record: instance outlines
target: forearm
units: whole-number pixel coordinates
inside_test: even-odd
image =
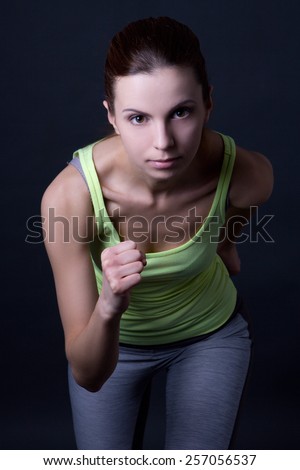
[[[119,350],[119,329],[120,317],[109,318],[104,316],[99,307],[98,303],[86,327],[74,338],[69,343],[67,347],[67,355],[72,371],[74,377],[78,384],[91,391],[98,391],[115,369],[117,363]]]
[[[128,240],[103,250],[101,255],[102,273],[102,286],[100,294],[97,298],[95,307],[91,316],[88,320],[80,308],[76,318],[70,310],[66,316],[62,316],[66,318],[64,328],[66,332],[66,351],[68,360],[71,366],[74,377],[78,384],[91,391],[98,391],[115,369],[118,360],[120,320],[122,315],[128,308],[130,299],[130,290],[141,281],[141,272],[146,264],[145,256],[137,248],[134,242]],[[95,298],[97,293],[92,291],[91,295]],[[91,305],[91,302],[86,302],[86,305]],[[75,323],[76,327],[71,328]]]

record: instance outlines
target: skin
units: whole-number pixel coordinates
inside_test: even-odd
[[[149,198],[154,194],[159,197],[173,189],[178,189],[179,179],[190,177],[194,169],[199,168],[200,158],[195,158],[198,154],[204,125],[208,121],[212,106],[211,100],[204,104],[202,97],[202,86],[196,82],[192,69],[175,67],[157,69],[151,74],[139,74],[121,78],[116,85],[116,96],[114,106],[114,115],[109,111],[108,104],[104,101],[104,105],[108,111],[108,118],[115,130],[120,136],[126,153],[124,160],[124,170],[131,173],[139,186],[144,185],[144,189],[148,188]],[[172,158],[178,159],[172,162]]]
[[[94,218],[89,192],[82,178],[75,168],[68,166],[55,179],[46,190],[42,200],[42,213],[45,235],[54,230],[54,243],[45,236],[45,244],[53,271],[59,308],[65,335],[66,354],[76,381],[90,391],[97,391],[111,374],[117,364],[118,354],[119,324],[122,314],[129,306],[131,289],[141,281],[141,273],[146,265],[145,253],[167,250],[186,242],[199,228],[196,217],[188,217],[191,206],[203,218],[208,215],[214,197],[223,159],[223,142],[218,134],[206,128],[212,107],[212,100],[203,103],[201,87],[190,68],[163,67],[150,74],[138,74],[119,78],[115,85],[114,113],[110,111],[105,101],[109,121],[113,126],[117,135],[97,143],[93,149],[93,158],[102,188],[107,210],[120,235],[121,243],[102,252],[103,286],[100,296],[97,291],[94,273],[90,258],[89,243],[95,241],[96,228],[93,223],[86,227],[86,217]],[[249,206],[259,205],[267,200],[272,190],[273,180],[271,164],[263,155],[237,147],[237,155],[229,194],[231,205],[228,212],[227,230],[231,231],[231,215],[249,217]],[[164,241],[166,230],[165,224],[151,226],[152,219],[162,215],[166,217],[181,216],[183,238],[171,244]],[[238,273],[240,262],[234,243],[224,240],[217,249],[231,273]],[[149,224],[144,237],[137,241],[133,241],[133,232],[128,223],[121,223],[116,215],[116,210],[128,220],[133,216],[142,215]],[[69,222],[68,227],[69,243],[64,242],[65,229],[61,222],[50,228],[49,208],[55,208],[55,216],[64,216]],[[74,239],[75,226],[73,222],[76,215],[79,233],[84,234],[80,242]],[[158,230],[159,237],[153,243]]]

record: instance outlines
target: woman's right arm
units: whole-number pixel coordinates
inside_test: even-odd
[[[90,391],[97,391],[114,371],[118,358],[119,326],[121,316],[128,306],[130,289],[141,281],[140,274],[145,264],[144,256],[136,249],[136,245],[128,240],[102,252],[103,283],[102,291],[99,297],[88,244],[97,236],[94,221],[93,212],[89,193],[81,177],[73,167],[67,167],[51,184],[44,193],[41,208],[45,245],[54,276],[58,304],[64,331],[66,355],[77,383]]]

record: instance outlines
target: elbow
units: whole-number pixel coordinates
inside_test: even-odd
[[[82,387],[86,390],[91,393],[95,393],[100,391],[103,384],[98,385],[94,384],[86,384]]]
[[[85,357],[79,356],[75,355],[71,347],[70,349],[70,343],[66,349],[66,354],[70,369],[70,370],[75,381],[79,386],[90,392],[94,393],[98,392],[111,375],[116,367],[117,361],[102,361],[99,363],[94,363],[89,359]]]
[[[101,388],[105,381],[106,380],[99,380],[99,376],[98,378],[93,378],[84,376],[81,374],[76,373],[71,367],[72,376],[77,384],[78,385],[83,388],[89,392],[94,393],[98,392]]]
[[[264,185],[262,189],[261,196],[260,204],[263,204],[268,201],[272,194],[274,185],[274,179],[272,166],[270,166],[269,171],[265,176]]]
[[[263,204],[268,201],[271,196],[273,191],[274,181],[274,176],[273,167],[269,159],[267,159],[264,155],[258,154],[260,158],[260,163],[257,167],[254,176],[252,188],[251,205],[255,205],[259,206]]]
[[[107,369],[107,368],[95,370],[92,371],[76,367],[70,361],[69,363],[72,375],[76,383],[81,387],[90,392],[94,393],[98,392],[109,378],[114,371],[115,367]]]
[[[92,393],[98,392],[101,388],[104,382],[101,378],[101,374],[97,373],[94,369],[89,366],[81,364],[82,361],[79,362],[77,356],[74,357],[73,351],[70,342],[67,343],[65,348],[66,356],[70,369],[73,378],[77,385]]]
[[[262,182],[262,195],[261,200],[262,198],[262,203],[266,202],[270,197],[273,191],[274,181],[274,175],[273,168],[272,164],[268,158],[263,155],[262,156],[262,165],[260,170],[262,177],[263,181]]]

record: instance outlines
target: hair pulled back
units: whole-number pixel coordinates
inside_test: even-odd
[[[104,84],[105,88],[105,97],[108,103],[109,108],[113,113],[114,107],[114,97],[115,82],[117,78],[140,73],[150,73],[159,67],[168,66],[187,66],[193,69],[197,80],[202,86],[204,102],[209,98],[209,85],[206,71],[205,60],[201,52],[198,39],[194,33],[185,25],[175,20],[168,17],[151,18],[153,17],[132,22],[114,36],[109,47],[105,64]]]

